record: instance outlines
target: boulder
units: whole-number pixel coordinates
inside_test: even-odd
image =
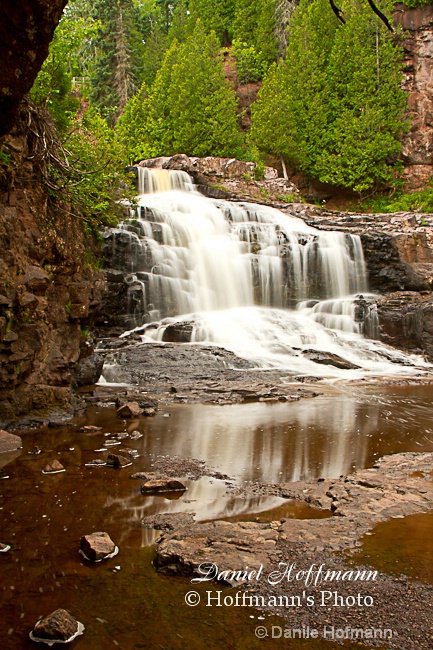
[[[16,451],[22,447],[22,439],[18,436],[9,433],[5,431],[0,429],[0,453],[4,453]]]
[[[71,640],[83,632],[84,626],[73,618],[69,612],[63,609],[58,609],[46,617],[38,621],[30,635],[31,640],[40,640],[66,642]]]
[[[78,361],[74,369],[74,378],[77,386],[88,386],[97,383],[101,375],[104,362],[103,358],[99,355],[94,353],[89,356],[83,358]]]
[[[136,392],[132,393],[128,392],[125,397],[116,397],[116,405],[118,408],[130,402],[136,402],[141,409],[150,408],[157,408],[158,404],[157,400],[148,396],[148,395]]]
[[[148,407],[150,408],[145,408],[143,411],[143,415],[148,416],[155,416],[156,414],[156,409],[152,407]]]
[[[152,479],[147,481],[141,485],[141,494],[150,494],[164,492],[184,491],[187,489],[186,486],[179,481],[174,479],[166,478],[160,479]]]
[[[117,416],[121,418],[133,418],[143,414],[143,410],[142,409],[137,402],[128,402],[120,406],[117,410]]]
[[[89,535],[82,536],[80,540],[80,550],[85,557],[91,561],[98,562],[109,557],[113,556],[116,552],[117,547],[106,532],[95,532]]]
[[[181,322],[172,324],[167,326],[164,330],[162,337],[162,341],[166,342],[175,343],[187,343],[191,342],[192,332],[193,334],[194,322]]]

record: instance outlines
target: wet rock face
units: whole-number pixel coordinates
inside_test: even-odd
[[[341,213],[295,203],[286,208],[289,213],[298,216],[314,227],[321,229],[335,229],[360,235],[367,267],[370,291],[380,294],[378,301],[378,311],[380,326],[378,338],[396,347],[424,354],[433,359],[433,215],[419,215],[412,213],[378,214],[363,214]]]
[[[24,6],[12,0],[2,0],[2,18],[0,26],[0,59],[2,63],[2,78],[0,92],[0,113],[2,117],[0,124],[0,136],[9,132],[14,122],[18,107],[23,97],[30,89],[48,53],[48,47],[67,1],[63,0],[33,0]]]
[[[16,418],[30,414],[36,417],[45,417],[51,407],[56,406],[72,414],[75,402],[71,387],[73,372],[77,369],[78,382],[84,380],[84,370],[78,368],[77,362],[89,353],[83,349],[83,331],[91,326],[103,290],[103,278],[101,273],[84,264],[86,245],[78,220],[71,215],[67,205],[60,211],[52,205],[43,184],[37,182],[37,171],[27,159],[29,152],[25,131],[28,115],[27,109],[21,108],[19,124],[5,140],[14,164],[20,169],[20,180],[0,185],[0,424],[5,426]]]
[[[431,360],[433,356],[433,297],[428,294],[421,294],[414,292],[398,292],[381,297],[378,302],[378,310],[381,326],[383,340],[392,345],[416,352],[423,351]]]
[[[71,639],[79,630],[79,624],[69,613],[69,612],[63,609],[59,609],[48,616],[38,621],[33,630],[33,635],[39,639],[63,641]]]

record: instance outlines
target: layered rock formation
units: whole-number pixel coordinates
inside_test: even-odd
[[[432,36],[433,26],[433,5],[424,5],[414,9],[409,9],[403,4],[395,5],[394,19],[395,23],[400,23],[405,31],[404,43],[404,72],[403,89],[409,93],[408,104],[410,119],[410,131],[403,136],[402,145],[403,160],[405,165],[404,178],[408,190],[421,189],[426,185],[433,174],[433,44]]]
[[[84,262],[90,251],[90,242],[85,242],[79,220],[70,213],[69,207],[50,196],[31,157],[25,126],[29,120],[29,110],[24,108],[17,126],[4,141],[11,162],[7,169],[3,169],[0,179],[0,247],[2,254],[0,260],[0,422],[6,423],[17,417],[33,413],[46,418],[48,407],[57,406],[72,413],[74,400],[71,389],[74,369],[79,369],[79,358],[90,353],[84,335],[90,324],[103,287],[103,279],[100,273]]]

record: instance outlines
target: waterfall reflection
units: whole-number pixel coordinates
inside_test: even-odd
[[[174,408],[169,420],[159,424],[155,421],[151,433],[142,439],[142,457],[148,460],[148,471],[153,469],[150,459],[163,456],[202,459],[209,466],[235,479],[237,484],[256,482],[270,484],[344,475],[366,464],[370,437],[377,428],[380,405],[359,403],[355,397],[334,396],[333,400],[321,397],[292,404],[256,404],[219,407],[199,405]],[[247,513],[253,514],[281,506],[286,500],[273,496],[239,496],[231,494],[224,480],[206,477],[197,481],[185,480],[188,490],[181,498],[170,499],[160,496],[143,496],[136,493],[126,498],[109,498],[106,506],[119,505],[129,519],[136,521],[146,516],[159,513],[195,513],[195,520],[202,520],[237,516]],[[143,532],[144,539],[154,539],[151,533]]]

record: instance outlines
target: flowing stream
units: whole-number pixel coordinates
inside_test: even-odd
[[[283,368],[295,374],[340,378],[411,374],[421,373],[428,367],[421,357],[404,354],[377,341],[379,326],[374,296],[367,293],[367,274],[359,236],[335,231],[320,231],[305,224],[302,220],[267,206],[207,199],[196,191],[186,172],[138,168],[139,188],[138,207],[117,231],[129,238],[122,271],[129,271],[130,310],[135,324],[134,332],[142,334],[143,341],[167,341],[167,331],[179,328],[189,329],[188,341],[195,344],[210,343],[226,348],[241,357],[254,361],[258,368]]]

